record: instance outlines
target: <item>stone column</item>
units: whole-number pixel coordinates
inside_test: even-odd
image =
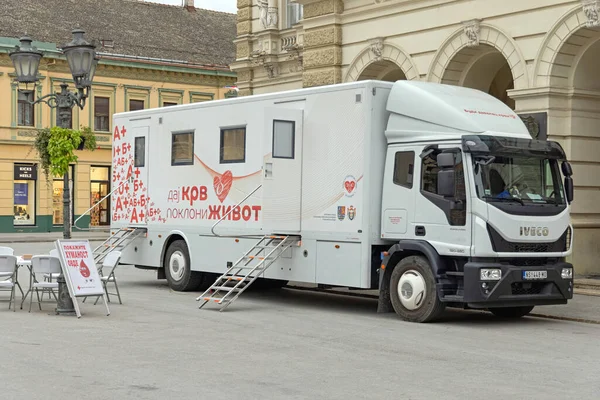
[[[252,95],[252,89],[251,85],[252,75],[252,69],[250,63],[250,58],[252,51],[252,0],[237,0],[238,13],[237,14],[237,36],[234,42],[236,46],[236,61],[231,65],[231,69],[237,73],[237,84],[239,89],[238,96]]]
[[[304,7],[304,42],[303,65],[304,69],[303,76],[303,87],[312,87],[333,84],[342,82],[341,64],[342,60],[342,40],[341,27],[337,18],[343,11],[343,0],[298,0]]]

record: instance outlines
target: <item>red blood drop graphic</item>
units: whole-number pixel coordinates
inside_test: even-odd
[[[84,262],[83,259],[80,263],[79,271],[83,277],[88,278],[90,275],[90,271],[88,267]]]

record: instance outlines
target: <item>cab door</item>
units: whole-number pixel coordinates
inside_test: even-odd
[[[414,237],[414,215],[415,193],[418,189],[419,180],[415,178],[415,163],[419,160],[418,156],[420,152],[420,147],[403,147],[389,147],[386,159],[384,188],[382,206],[381,237],[385,239],[406,239]]]
[[[471,218],[469,210],[470,205],[467,199],[468,176],[465,172],[465,165],[462,152],[456,145],[427,145],[420,154],[418,165],[418,190],[415,195],[415,223],[414,230],[415,238],[425,240],[434,246],[440,254],[462,256],[471,256]],[[438,193],[438,172],[442,169],[438,163],[438,155],[443,152],[452,153],[454,162],[454,166],[444,168],[445,170],[452,169],[454,173],[454,190],[452,195],[442,195]]]

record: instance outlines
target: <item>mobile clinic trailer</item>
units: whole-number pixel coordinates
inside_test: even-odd
[[[436,318],[446,306],[487,309],[499,316],[520,317],[537,305],[564,304],[572,297],[572,266],[564,260],[571,253],[572,233],[568,208],[573,196],[572,170],[559,143],[533,140],[519,117],[500,101],[480,91],[460,87],[413,81],[384,82],[363,81],[352,83],[116,114],[114,118],[112,230],[124,249],[122,262],[142,268],[155,268],[175,291],[207,289],[197,300],[203,305],[210,301],[226,307],[256,278],[356,288],[379,289],[379,311],[394,311],[405,320],[424,322]]]

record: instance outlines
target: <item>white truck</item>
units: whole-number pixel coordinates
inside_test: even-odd
[[[293,282],[379,291],[378,312],[395,312],[405,321],[424,322],[436,319],[446,306],[489,310],[500,317],[521,317],[538,305],[566,304],[573,294],[573,266],[564,259],[570,255],[573,237],[569,209],[573,196],[572,168],[558,142],[533,140],[521,119],[504,103],[481,91],[460,87],[414,81],[362,81],[342,84],[115,114],[114,119],[112,220],[111,227],[115,236],[138,232],[124,249],[121,263],[157,269],[159,279],[166,278],[171,288],[178,291],[207,290],[197,300],[204,302],[213,300],[220,305],[233,301],[254,279],[281,285]],[[244,275],[235,274],[233,268],[246,266],[252,260],[261,260]]]

